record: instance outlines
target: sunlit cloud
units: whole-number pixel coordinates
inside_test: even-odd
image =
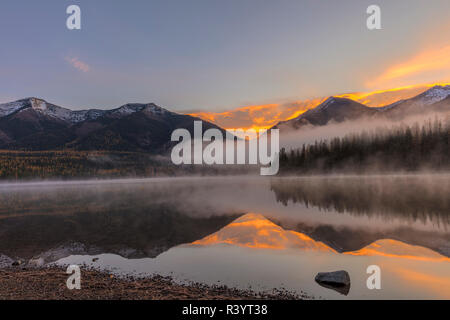
[[[284,121],[295,118],[304,112],[322,102],[325,98],[320,98],[316,99],[313,99],[280,104],[270,104],[246,106],[233,109],[229,111],[215,113],[213,112],[203,112],[191,113],[189,114],[207,121],[213,122],[227,129],[253,129],[257,130],[262,129],[267,129],[277,124],[281,121]]]
[[[434,83],[413,85],[405,86],[383,90],[372,91],[368,92],[358,92],[342,94],[336,97],[348,98],[366,105],[370,107],[378,107],[387,105],[400,100],[405,99],[411,98],[421,93],[434,86],[440,85],[442,86],[449,85],[449,82],[442,82],[438,83]]]
[[[391,66],[377,77],[373,80],[369,80],[366,84],[369,88],[373,88],[395,84],[406,81],[411,80],[412,77],[417,77],[426,76],[433,72],[437,72],[436,76],[448,76],[450,72],[450,45],[441,47],[425,50],[415,55],[403,62],[398,63]]]
[[[319,98],[299,101],[295,101],[290,103],[270,104],[247,106],[237,108],[222,112],[193,112],[188,114],[216,124],[226,129],[253,129],[257,130],[262,129],[267,129],[272,127],[280,122],[290,120],[295,118],[324,101],[328,97],[321,97]],[[403,99],[409,99],[419,94],[436,85],[450,85],[450,82],[441,82],[439,83],[432,83],[411,85],[388,89],[364,92],[354,92],[336,95],[334,96],[351,99],[371,107],[381,107]]]
[[[75,68],[85,73],[90,71],[90,66],[86,63],[80,60],[76,57],[66,57],[65,60],[66,61]]]

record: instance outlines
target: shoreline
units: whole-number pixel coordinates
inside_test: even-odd
[[[83,268],[81,280],[81,290],[69,290],[65,284],[69,276],[64,268],[55,266],[41,267],[16,266],[12,267],[0,268],[0,300],[294,300],[313,299],[305,294],[300,295],[281,290],[275,289],[271,292],[257,292],[250,290],[244,290],[222,286],[210,286],[198,283],[182,284],[175,283],[171,278],[157,275],[145,278],[119,277],[109,273],[89,268]]]

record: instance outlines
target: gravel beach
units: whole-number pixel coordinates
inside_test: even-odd
[[[287,300],[308,298],[281,291],[277,291],[261,294],[248,290],[240,290],[219,286],[209,286],[198,284],[181,285],[174,282],[169,278],[157,276],[150,278],[119,278],[112,275],[94,270],[83,270],[80,290],[69,290],[66,285],[67,275],[64,269],[56,267],[42,268],[19,267],[0,268],[0,300],[235,300],[243,299],[254,300],[265,299],[263,300],[280,299]]]

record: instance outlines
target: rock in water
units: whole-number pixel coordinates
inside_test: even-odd
[[[322,286],[336,291],[342,294],[347,295],[350,289],[350,277],[347,271],[341,270],[340,271],[328,272],[321,272],[316,275],[315,280],[318,284]]]

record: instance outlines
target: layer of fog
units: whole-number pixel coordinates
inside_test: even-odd
[[[450,113],[428,113],[425,115],[415,115],[407,117],[403,120],[374,118],[369,119],[365,118],[337,123],[330,122],[324,126],[305,126],[298,129],[294,129],[290,127],[284,126],[280,135],[280,146],[289,149],[294,149],[301,148],[305,144],[314,144],[315,141],[328,140],[337,137],[343,137],[347,135],[356,134],[364,132],[386,131],[394,127],[405,126],[412,126],[417,123],[420,127],[427,122],[437,119],[448,121]]]
[[[42,208],[41,212],[46,212],[47,206],[51,208],[69,201],[94,210],[98,206],[115,208],[121,205],[127,207],[139,204],[144,207],[163,203],[176,207],[179,212],[192,216],[209,216],[227,214],[243,214],[251,212],[260,213],[273,220],[283,222],[283,226],[294,226],[299,223],[314,225],[329,225],[356,228],[368,228],[372,230],[385,230],[400,227],[408,227],[425,231],[448,232],[448,221],[413,219],[409,216],[387,215],[375,211],[364,215],[357,215],[346,213],[339,213],[333,210],[291,202],[285,205],[278,201],[270,183],[277,181],[282,183],[291,179],[296,179],[307,185],[316,179],[333,179],[333,177],[295,178],[271,178],[240,176],[232,177],[201,177],[133,179],[102,181],[39,182],[32,183],[0,184],[0,217],[19,214],[27,215],[24,209],[31,203],[37,204]],[[450,175],[433,175],[410,175],[424,187],[430,186],[431,190],[437,186],[442,186],[444,194],[442,201],[446,202],[445,193],[449,191]],[[366,177],[366,179],[378,179],[376,183],[382,183],[383,187],[389,189],[390,184],[389,180],[402,179],[406,176],[380,176]],[[339,179],[348,179],[349,184],[353,183],[352,179],[360,179],[360,177],[339,177]]]

